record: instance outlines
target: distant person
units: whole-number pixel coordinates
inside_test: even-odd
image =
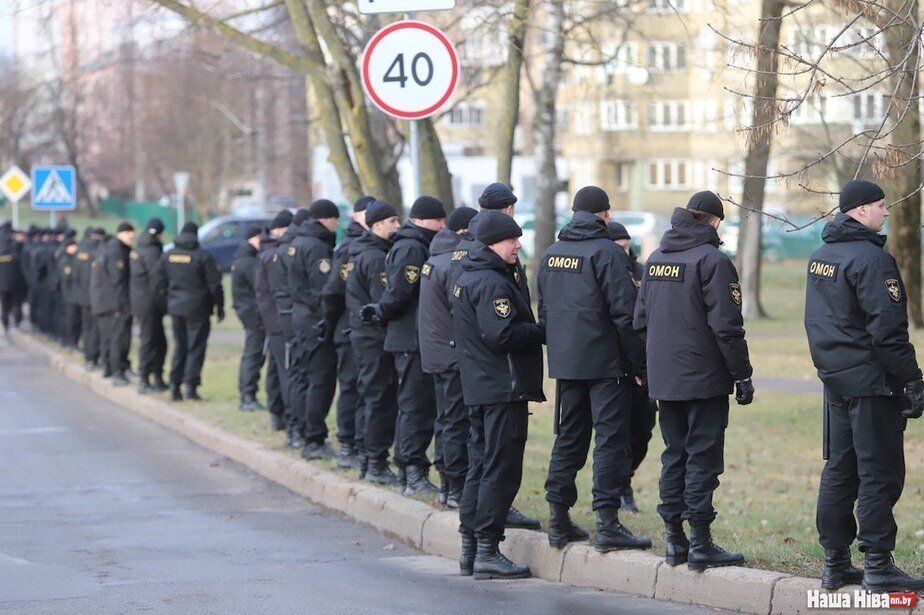
[[[256,293],[256,273],[261,242],[261,229],[253,227],[248,230],[246,241],[241,244],[235,253],[231,268],[232,306],[242,325],[245,333],[243,349],[238,372],[238,388],[240,396],[239,409],[243,411],[256,411],[266,409],[257,399],[260,374],[265,359],[264,350],[266,334],[258,309]]]
[[[104,377],[111,377],[113,385],[120,386],[128,385],[129,354],[131,339],[131,325],[129,275],[129,256],[135,241],[134,227],[129,222],[121,222],[117,228],[115,236],[111,237],[98,249],[91,273],[90,292],[93,312],[97,319],[100,333],[100,349],[104,365]]]
[[[132,312],[140,326],[140,340],[138,356],[139,368],[139,393],[162,392],[168,389],[163,377],[164,364],[166,359],[167,343],[163,322],[167,309],[167,288],[163,260],[163,247],[161,236],[164,230],[164,222],[158,218],[152,218],[147,224],[130,256],[131,281],[130,285]]]

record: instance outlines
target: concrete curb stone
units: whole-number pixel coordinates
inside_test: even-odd
[[[770,613],[774,585],[781,579],[790,576],[780,573],[746,568],[737,566],[710,569],[703,572],[692,572],[685,566],[674,567],[662,565],[658,568],[655,595],[655,599],[692,604],[707,604],[711,606],[749,613]]]
[[[636,595],[654,597],[659,568],[664,562],[663,558],[657,556],[650,552],[632,551],[616,551],[605,554],[597,552],[592,546],[585,544],[573,544],[565,553],[561,578],[561,582],[571,585],[601,589],[613,589]]]

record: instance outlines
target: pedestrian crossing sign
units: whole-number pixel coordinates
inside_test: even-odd
[[[72,210],[76,208],[77,202],[76,177],[76,169],[71,166],[37,166],[32,168],[32,209],[46,211]]]

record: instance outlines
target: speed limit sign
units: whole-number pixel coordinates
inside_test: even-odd
[[[367,44],[361,60],[362,76],[365,92],[376,106],[390,116],[405,120],[415,120],[428,117],[439,111],[450,99],[458,85],[460,69],[457,53],[453,44],[441,30],[420,21],[406,20],[386,26],[378,31]]]

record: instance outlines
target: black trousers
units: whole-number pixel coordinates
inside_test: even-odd
[[[666,448],[661,457],[662,471],[659,485],[661,502],[657,511],[665,521],[689,520],[691,524],[710,524],[716,516],[712,503],[714,490],[720,485],[718,478],[724,470],[724,437],[729,415],[729,400],[727,395],[708,399],[685,401],[660,401],[660,426]]]
[[[630,435],[631,463],[631,473],[625,481],[623,486],[628,489],[631,485],[631,479],[638,468],[644,460],[647,454],[654,426],[657,419],[657,402],[649,398],[647,385],[639,387],[634,381],[630,381],[631,400]]]
[[[290,377],[293,381],[290,389],[296,398],[292,401],[290,411],[291,425],[302,433],[307,442],[323,443],[329,433],[325,422],[336,392],[337,374],[336,370],[337,360],[332,340],[319,340],[313,331],[296,330],[289,344]]]
[[[383,350],[383,341],[355,335],[355,331],[351,336],[351,341],[357,363],[358,384],[362,407],[362,417],[360,421],[358,410],[356,424],[356,441],[360,452],[364,452],[370,461],[387,461],[390,448],[394,442],[397,411],[397,383],[393,355]]]
[[[201,372],[205,359],[208,339],[210,331],[210,318],[208,314],[194,317],[172,316],[172,324],[174,347],[170,376],[170,385],[177,386],[183,384],[194,387],[201,385]]]
[[[400,451],[401,458],[406,466],[415,466],[428,469],[431,463],[426,453],[434,434],[434,424],[436,417],[436,403],[434,386],[432,376],[423,372],[419,352],[394,353],[394,359],[398,377],[398,439],[396,446]]]
[[[631,475],[631,451],[629,443],[631,408],[631,396],[628,378],[593,380],[558,380],[557,385],[558,402],[560,409],[558,432],[551,455],[548,477],[545,485],[547,501],[571,507],[577,502],[576,476],[586,463],[592,435],[596,434],[593,456],[593,509],[618,508],[625,480]]]
[[[245,327],[244,345],[239,366],[238,379],[238,388],[241,396],[247,395],[256,396],[259,388],[260,373],[265,359],[264,348],[266,341],[266,337],[263,327]]]
[[[468,446],[469,466],[460,506],[460,532],[482,539],[503,539],[507,512],[514,500],[521,484],[525,446],[528,433],[528,411],[526,402],[469,407],[470,431]]]
[[[104,358],[104,367],[107,367],[107,372],[123,372],[129,369],[130,365],[128,357],[130,351],[132,318],[128,312],[110,312],[99,316],[98,325],[100,329],[100,342],[101,354]]]
[[[82,322],[81,305],[70,302],[64,303],[64,321],[62,338],[62,342],[67,346],[76,348],[79,342],[81,336]]]
[[[4,331],[9,330],[10,321],[13,314],[15,303],[16,293],[12,292],[0,292],[0,321],[2,324]]]
[[[140,329],[139,352],[139,372],[142,377],[153,375],[162,377],[167,353],[167,341],[163,321],[163,314],[154,310],[147,310],[137,316]]]
[[[464,482],[468,468],[468,453],[467,446],[470,427],[468,411],[463,402],[460,371],[452,370],[433,375],[440,433],[438,441],[441,460],[440,472],[452,481]]]
[[[267,336],[266,346],[269,353],[269,364],[267,372],[266,387],[269,411],[277,417],[285,417],[288,403],[288,384],[285,361],[286,349],[286,342],[283,333],[274,333]]]
[[[98,322],[97,318],[93,314],[90,306],[81,306],[81,334],[84,359],[86,362],[97,363],[100,357],[100,344]]]
[[[337,373],[339,388],[337,411],[338,441],[342,444],[354,445],[356,430],[355,426],[357,409],[360,405],[357,381],[357,370],[355,360],[350,342],[346,341],[336,345],[337,361]]]
[[[892,511],[903,491],[905,472],[903,437],[906,421],[901,415],[901,404],[896,397],[874,397],[844,398],[826,389],[825,393],[828,417],[827,433],[829,454],[821,477],[816,517],[821,546],[832,549],[850,546],[858,538],[861,551],[871,548],[890,551],[895,549],[897,526]]]

